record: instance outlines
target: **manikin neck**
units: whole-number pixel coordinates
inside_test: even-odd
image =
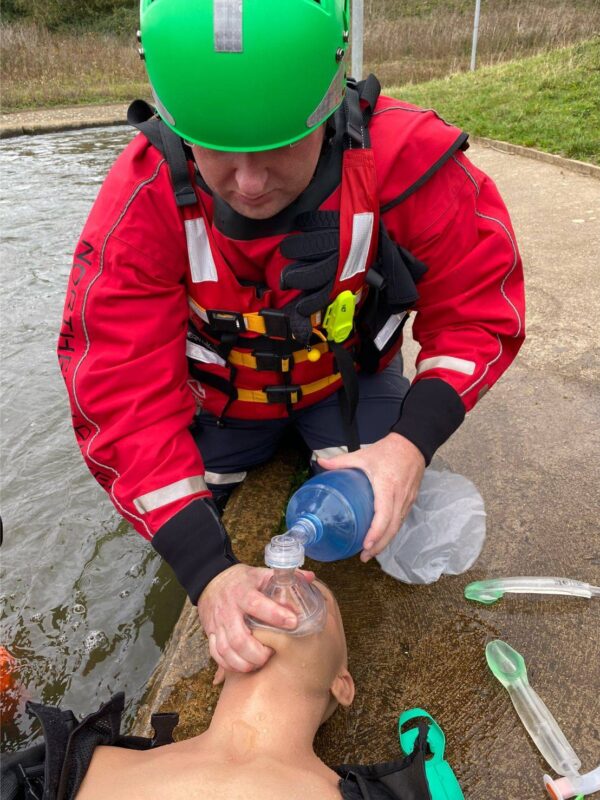
[[[248,674],[229,673],[206,735],[218,742],[232,753],[234,758],[260,754],[270,756],[284,762],[296,762],[300,759],[317,759],[313,749],[313,741],[330,699],[329,693],[324,691],[321,696],[303,690],[301,686],[294,685],[267,667],[257,672]]]

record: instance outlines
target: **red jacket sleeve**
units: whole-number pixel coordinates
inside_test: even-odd
[[[76,249],[58,345],[58,357],[70,399],[75,434],[87,465],[98,482],[106,489],[118,510],[147,538],[195,498],[209,495],[203,480],[203,462],[189,430],[196,409],[189,382],[185,348],[188,313],[184,279],[186,259],[185,238],[174,201],[167,167],[159,153],[149,146],[144,137],[138,136],[115,163],[99,194]]]
[[[421,347],[417,360],[417,375],[404,403],[400,419],[394,429],[419,445],[427,460],[461,423],[464,416],[498,379],[514,359],[524,339],[524,290],[522,265],[508,213],[492,180],[479,170],[461,153],[457,153],[428,181],[405,202],[401,216],[392,209],[386,215],[385,222],[392,236],[426,265],[428,270],[418,285],[419,297],[412,333]]]

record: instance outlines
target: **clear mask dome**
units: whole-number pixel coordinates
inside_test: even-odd
[[[298,617],[298,626],[292,630],[270,626],[252,617],[246,617],[248,625],[252,628],[272,630],[294,636],[303,636],[319,632],[323,628],[327,612],[325,600],[318,588],[311,583],[297,570],[304,562],[304,546],[293,537],[284,535],[274,536],[265,549],[265,564],[273,569],[273,575],[263,592],[268,597],[292,611]]]

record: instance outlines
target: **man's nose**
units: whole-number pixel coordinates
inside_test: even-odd
[[[236,161],[235,178],[238,192],[247,197],[258,197],[267,190],[268,181],[269,175],[267,166],[261,158],[261,153],[241,153]]]

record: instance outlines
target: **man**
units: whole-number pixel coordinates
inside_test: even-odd
[[[348,669],[345,635],[339,609],[331,591],[320,582],[318,587],[325,597],[327,613],[323,630],[302,638],[260,629],[256,635],[274,654],[262,669],[250,673],[222,672],[214,681],[225,680],[208,730],[192,739],[169,743],[175,719],[153,717],[156,740],[120,736],[119,728],[124,696],[118,695],[79,725],[67,712],[34,704],[29,707],[39,718],[46,737],[45,751],[38,746],[7,758],[3,765],[2,788],[8,800],[22,800],[27,776],[32,797],[43,796],[49,800],[105,800],[131,800],[157,798],[175,800],[197,797],[214,799],[240,797],[259,800],[304,798],[362,800],[423,800],[430,797],[425,772],[427,726],[423,730],[410,757],[383,765],[329,767],[314,753],[313,742],[317,730],[339,705],[350,706],[354,696],[354,684]]]
[[[70,396],[75,432],[88,466],[121,512],[170,564],[197,608],[217,664],[243,672],[261,667],[271,654],[243,623],[247,613],[273,625],[294,627],[294,616],[259,593],[266,573],[236,562],[216,508],[252,466],[270,459],[285,428],[294,424],[307,443],[319,468],[357,467],[365,471],[374,487],[375,515],[364,542],[363,562],[380,552],[395,535],[415,499],[426,463],[514,359],[524,337],[521,264],[508,215],[493,183],[464,158],[467,137],[434,114],[379,95],[379,85],[373,77],[358,86],[347,82],[344,67],[348,37],[348,3],[341,0],[264,0],[257,2],[163,0],[141,4],[141,45],[160,118],[144,121],[138,105],[130,110],[142,132],[122,154],[104,184],[77,247],[59,343],[59,359]],[[399,352],[402,328],[410,308],[417,311],[413,332],[421,347],[412,388],[403,377]]]

